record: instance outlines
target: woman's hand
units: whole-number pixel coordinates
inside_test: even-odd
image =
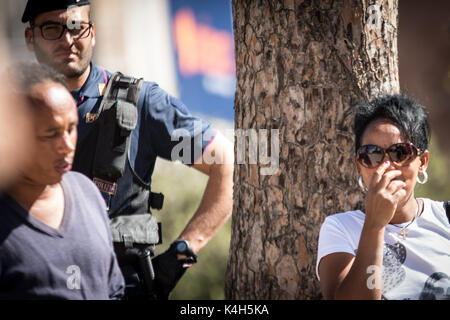
[[[406,185],[404,181],[395,179],[403,173],[399,170],[387,170],[391,164],[387,160],[376,170],[369,185],[365,203],[366,209],[366,226],[379,229],[380,228],[384,228],[392,219],[396,211],[399,200],[406,196],[406,191],[404,188]]]

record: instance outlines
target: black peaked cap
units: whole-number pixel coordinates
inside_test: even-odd
[[[53,11],[58,10],[67,9],[72,6],[82,6],[90,4],[89,0],[28,0],[22,19],[22,22],[25,23],[33,19],[38,15],[45,12]]]

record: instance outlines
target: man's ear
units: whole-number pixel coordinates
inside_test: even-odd
[[[91,35],[91,41],[92,47],[95,47],[96,40],[95,35],[95,28],[94,24],[92,24]]]
[[[25,39],[27,47],[30,52],[34,52],[34,37],[33,30],[29,27],[28,26],[25,30]]]

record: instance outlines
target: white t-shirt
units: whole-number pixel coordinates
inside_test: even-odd
[[[412,223],[406,228],[407,232],[406,240],[400,235],[401,229],[409,223],[397,225],[387,225],[384,238],[383,279],[382,299],[392,299],[396,300],[409,299],[450,299],[450,225],[442,202],[435,201],[428,199],[422,199],[424,203],[423,213]],[[346,252],[356,256],[360,237],[366,215],[362,211],[358,210],[328,216],[321,227],[319,236],[318,255],[316,266],[316,273],[319,280],[318,267],[321,259],[331,253]]]

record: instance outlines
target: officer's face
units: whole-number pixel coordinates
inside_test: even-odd
[[[64,174],[71,169],[74,157],[77,135],[77,130],[78,116],[75,102],[68,90],[61,85],[53,82],[48,81],[34,86],[28,96],[34,116],[35,124],[34,138],[30,152],[29,160],[22,173],[24,179],[29,183],[37,185],[52,185],[59,182]]]
[[[60,38],[55,40],[49,40],[42,33],[40,26],[50,23],[57,23],[72,28],[76,27],[78,22],[83,23],[89,23],[89,6],[75,7],[69,10],[59,10],[42,13],[35,18],[32,25],[36,27],[26,29],[25,34],[27,45],[30,51],[34,52],[36,57],[39,62],[50,66],[66,76],[68,78],[75,78],[79,77],[85,73],[89,66],[90,61],[92,57],[92,50],[95,45],[95,40],[94,25],[88,30],[89,34],[86,38],[74,39],[74,37],[66,28]]]

